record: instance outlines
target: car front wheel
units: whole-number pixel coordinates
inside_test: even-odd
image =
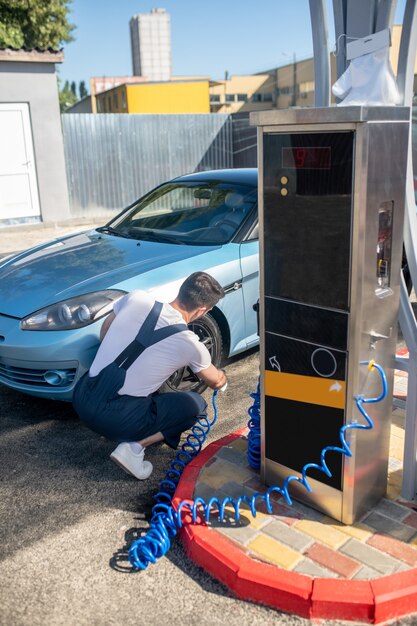
[[[207,314],[202,317],[189,324],[189,329],[193,331],[207,348],[211,356],[212,364],[219,368],[222,355],[222,337],[220,329],[217,323],[212,315]],[[208,386],[199,379],[197,375],[193,373],[189,367],[185,367],[176,371],[161,387],[159,391],[163,392],[170,391],[192,391],[202,393]]]

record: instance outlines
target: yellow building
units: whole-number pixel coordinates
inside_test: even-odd
[[[232,76],[228,79],[210,82],[210,106],[211,112],[222,113],[248,112],[276,108],[288,108],[292,106],[314,106],[314,58],[310,58],[276,68],[265,71],[259,74],[242,76]],[[334,83],[336,72],[335,56],[331,56],[331,78]]]
[[[263,74],[232,76],[223,80],[210,81],[210,110],[214,113],[231,113],[261,110],[274,107],[275,91],[275,78],[268,73],[261,73]]]
[[[146,82],[122,84],[96,95],[97,113],[133,113],[146,114],[210,113],[209,92],[209,80],[187,80],[183,81],[155,82]]]
[[[291,64],[274,69],[276,84],[276,93],[275,108],[284,109],[294,106],[314,106],[315,94],[314,65],[314,59],[310,58],[304,60],[296,61]],[[336,58],[332,53],[330,56],[330,70],[331,74],[330,79],[332,85],[336,81]],[[332,95],[331,102],[335,101]]]
[[[391,65],[394,73],[396,76],[397,71],[399,54],[401,34],[402,32],[402,25],[394,25],[391,31],[391,38],[390,59]],[[415,61],[414,72],[414,93],[417,93],[417,57]]]

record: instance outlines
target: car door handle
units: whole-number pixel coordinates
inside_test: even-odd
[[[223,288],[225,294],[235,291],[236,291],[241,288],[242,288],[242,282],[241,280],[239,281],[235,281],[235,282],[230,284]]]

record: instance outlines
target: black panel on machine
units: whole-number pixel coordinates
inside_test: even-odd
[[[265,295],[348,311],[349,302],[350,247],[351,237],[351,198],[354,132],[333,133],[311,133],[269,134],[264,137],[264,232],[268,234],[264,239]]]
[[[343,312],[305,305],[274,298],[265,297],[265,328],[271,332],[300,339],[322,345],[334,347],[346,351],[347,344],[348,322],[348,314]]]
[[[267,458],[293,470],[300,472],[306,463],[314,462],[320,465],[320,455],[323,448],[328,445],[333,446],[340,446],[339,433],[344,421],[344,409],[339,409],[293,401],[275,397],[265,396],[265,427],[266,431],[265,442],[266,447],[265,454]],[[318,470],[309,470],[307,476],[340,490],[342,489],[341,479],[342,471],[342,454],[330,451],[326,456],[326,462],[332,474],[330,478]]]
[[[346,379],[346,352],[331,350],[327,348],[309,343],[271,334],[267,331],[265,335],[265,369],[271,371],[275,370],[290,374],[295,374],[303,376],[321,377],[335,379],[341,381]]]

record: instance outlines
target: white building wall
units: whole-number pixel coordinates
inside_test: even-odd
[[[144,76],[150,81],[167,81],[171,79],[172,68],[171,47],[170,16],[164,9],[154,9],[148,14],[139,14],[131,17],[130,24],[133,70],[133,74],[137,76]]]

